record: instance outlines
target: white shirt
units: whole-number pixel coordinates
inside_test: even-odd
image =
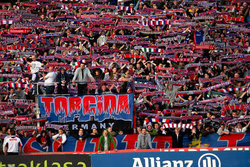
[[[42,65],[41,62],[37,61],[32,61],[30,65],[31,66],[30,70],[31,68],[31,73],[33,74],[38,73]]]
[[[107,151],[108,149],[108,141],[107,137],[104,137],[104,151]]]
[[[223,131],[222,128],[219,128],[217,132],[218,135],[224,131],[227,132],[229,132],[229,130],[225,128],[224,129]]]
[[[238,133],[242,133],[246,132],[247,128],[245,127],[241,128],[235,128],[235,132]]]
[[[97,40],[98,47],[99,46],[103,46],[105,43],[107,39],[108,38],[104,35],[101,35]]]
[[[6,139],[6,143],[5,145],[9,144],[8,145],[8,147],[7,152],[10,153],[17,153],[19,152],[19,148],[20,144],[22,146],[21,140],[17,137],[15,136],[10,136]]]
[[[56,76],[55,72],[49,72],[45,77],[44,87],[45,86],[54,86],[54,81],[55,83]]]
[[[6,145],[6,143],[8,138],[12,136],[8,135],[4,138],[3,145],[3,151],[4,153],[4,149]]]
[[[143,103],[144,101],[145,100],[141,97],[137,97],[139,98],[135,98],[134,101],[135,104]]]
[[[62,144],[64,144],[65,143],[67,139],[65,134],[60,135],[58,134],[55,135],[51,138],[56,139],[62,138]]]

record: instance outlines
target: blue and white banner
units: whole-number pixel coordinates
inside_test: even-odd
[[[133,127],[133,94],[121,94],[117,95],[109,94],[107,95],[89,95],[73,97],[65,96],[49,97],[43,96],[39,96],[39,104],[40,112],[42,117],[48,117],[48,121],[52,123],[71,123],[70,130],[78,130],[80,126],[86,130],[90,130],[94,128],[100,129],[104,129],[110,126],[116,129],[120,128],[123,129],[122,127],[118,127],[120,124],[128,129]],[[78,123],[76,124],[72,123]]]

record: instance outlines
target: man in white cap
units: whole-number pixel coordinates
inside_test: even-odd
[[[95,82],[95,80],[91,74],[89,69],[86,66],[85,68],[86,61],[84,60],[82,60],[80,65],[81,66],[77,68],[74,74],[74,76],[72,82],[75,83],[77,82],[78,84],[78,96],[83,96],[81,95],[87,94],[87,84],[89,81],[94,82]]]

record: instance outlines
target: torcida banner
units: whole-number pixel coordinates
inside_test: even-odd
[[[120,94],[118,95],[108,94],[106,95],[89,95],[72,97],[68,96],[59,96],[55,97],[39,96],[39,103],[40,113],[42,117],[48,117],[48,121],[51,123],[66,123],[70,124],[69,129],[75,131],[81,127],[85,130],[90,130],[94,128],[99,129],[105,129],[109,126],[117,130],[127,130],[132,129],[133,125],[133,94]]]

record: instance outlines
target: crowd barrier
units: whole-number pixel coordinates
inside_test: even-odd
[[[7,167],[11,166],[18,167],[83,167],[153,167],[226,167],[230,166],[237,167],[245,167],[250,166],[250,158],[249,153],[250,146],[247,147],[230,147],[196,148],[168,149],[134,150],[136,149],[128,150],[122,150],[105,152],[97,153],[67,152],[55,153],[36,153],[28,154],[20,156],[0,156],[0,167]]]
[[[184,147],[188,147],[192,145],[204,145],[212,147],[223,147],[246,146],[250,146],[250,133],[241,133],[219,136],[215,133],[214,133],[200,139],[200,140],[193,142],[187,138],[189,137],[187,136],[184,137],[183,142]],[[98,151],[98,146],[99,138],[87,138],[86,140],[80,141],[76,140],[73,136],[68,137],[66,142],[63,146],[63,152],[94,152]],[[120,150],[134,149],[136,147],[138,135],[136,134],[130,134],[126,135],[117,135],[114,139],[117,145],[117,149]],[[45,151],[37,141],[35,137],[30,138],[21,138],[23,146],[23,153],[38,152],[43,152]],[[172,148],[172,140],[171,136],[157,136],[152,138],[152,145],[154,149],[167,148]],[[49,148],[49,152],[55,152],[59,146],[57,142],[52,141],[51,145]],[[112,149],[113,144],[110,148]]]

